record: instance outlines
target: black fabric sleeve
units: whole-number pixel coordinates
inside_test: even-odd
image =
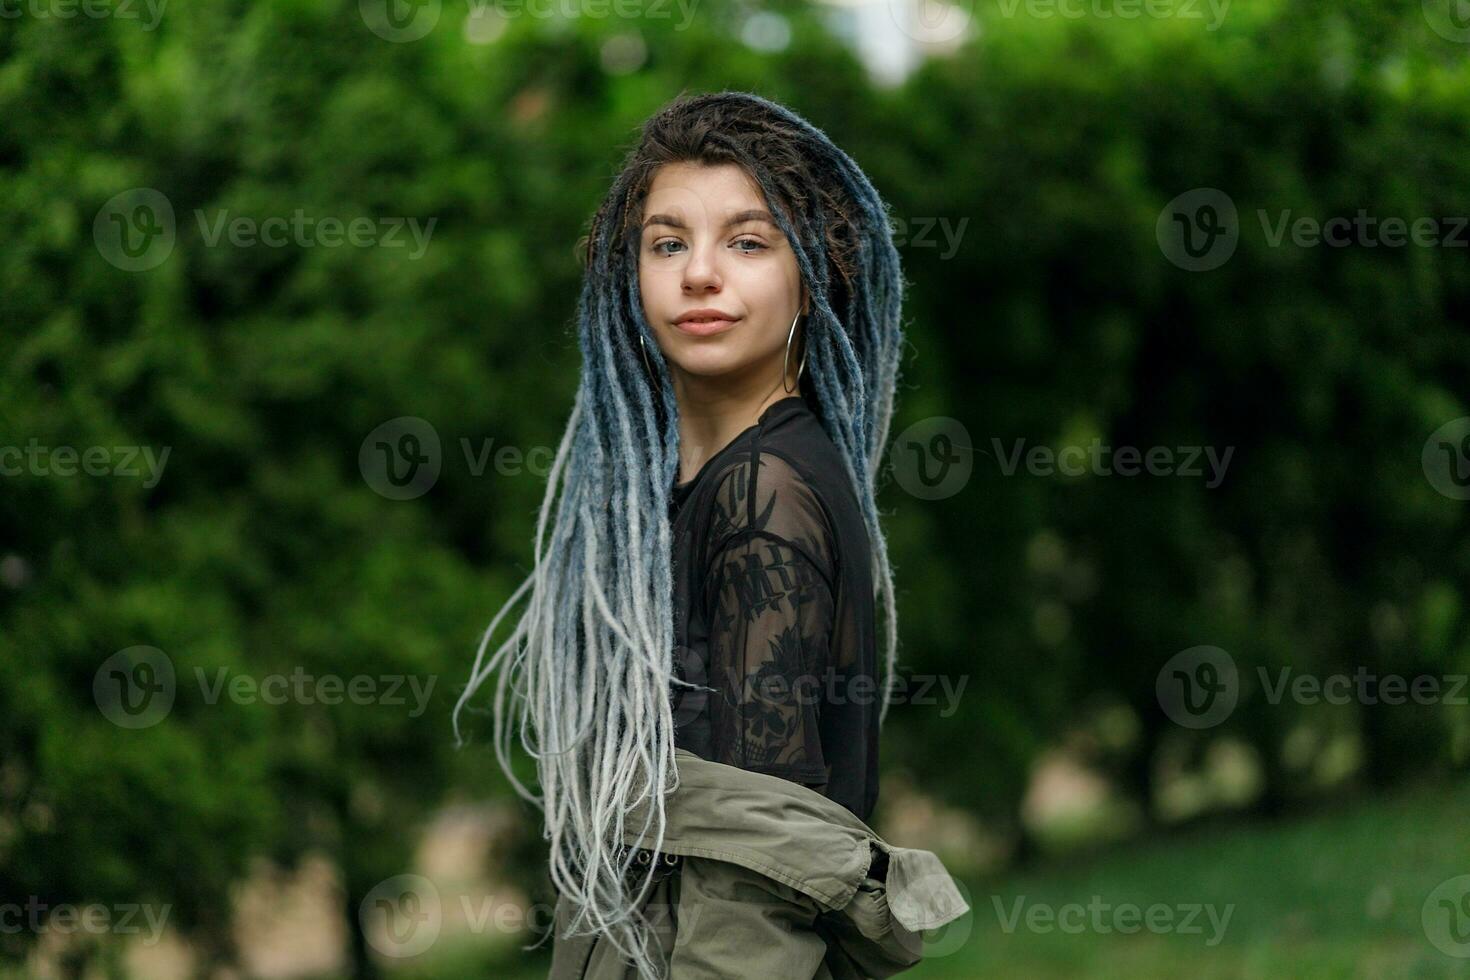
[[[832,530],[818,496],[787,462],[771,454],[760,454],[756,464],[745,463],[723,480],[718,494],[716,526],[721,529],[704,574],[710,637],[709,646],[711,747],[715,761],[790,779],[821,791],[830,778],[818,727],[833,628],[836,563]]]

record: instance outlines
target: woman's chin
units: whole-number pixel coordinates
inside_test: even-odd
[[[740,358],[716,351],[702,351],[692,356],[677,358],[674,363],[686,374],[703,378],[714,378],[739,370],[743,363]]]

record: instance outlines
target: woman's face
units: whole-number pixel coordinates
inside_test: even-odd
[[[793,250],[769,213],[757,186],[738,165],[666,164],[656,174],[646,200],[639,252],[639,282],[644,313],[674,374],[676,393],[690,377],[720,378],[722,387],[765,391],[781,382],[788,335],[806,296]],[[802,342],[800,327],[792,345],[788,378],[797,371]],[[692,322],[686,318],[697,311],[718,311],[700,315],[707,323]]]

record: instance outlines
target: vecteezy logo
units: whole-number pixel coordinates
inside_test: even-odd
[[[427,492],[439,478],[442,464],[441,444],[436,430],[427,420],[412,416],[402,416],[390,420],[377,427],[364,439],[359,452],[359,468],[366,482],[374,491],[387,498],[395,500],[413,499]]]
[[[907,492],[921,499],[932,500],[945,498],[959,492],[967,483],[973,469],[973,450],[968,431],[960,421],[951,417],[935,416],[920,421],[910,426],[894,440],[889,453],[890,461],[896,480]]]
[[[943,44],[955,41],[964,35],[973,18],[972,10],[975,0],[887,0],[887,6],[892,20],[902,33],[914,40],[930,44]]]
[[[1423,0],[1423,13],[1432,30],[1444,39],[1459,43],[1470,43],[1470,0]]]
[[[170,658],[159,649],[149,646],[133,646],[120,651],[107,658],[94,674],[93,687],[94,700],[105,718],[121,728],[140,729],[155,725],[169,713],[174,702],[176,691],[176,675]]]
[[[364,935],[376,951],[390,957],[401,958],[419,955],[431,947],[438,937],[442,923],[441,897],[432,881],[417,874],[401,874],[379,883],[364,898],[359,908],[359,916]]]
[[[1175,265],[1188,271],[1209,271],[1222,265],[1234,254],[1239,238],[1239,219],[1233,200],[1224,192],[1215,188],[1204,187],[1193,189],[1175,197],[1162,210],[1156,223],[1156,238],[1163,254]]]
[[[436,25],[440,15],[441,0],[359,0],[359,12],[364,22],[371,31],[380,37],[391,42],[411,42],[426,36]]]
[[[912,894],[925,894],[937,888],[943,890],[952,886],[959,894],[965,907],[964,912],[944,925],[921,931],[923,959],[932,959],[950,955],[963,947],[970,938],[974,925],[974,910],[970,892],[963,882],[944,873],[922,876],[913,882],[908,890]]]
[[[1225,650],[1212,646],[1196,646],[1177,653],[1164,664],[1156,677],[1156,693],[1160,706],[1170,719],[1183,727],[1194,729],[1208,728],[1223,722],[1234,711],[1239,695],[1239,676],[1234,660]]]
[[[1430,893],[1421,909],[1421,920],[1426,936],[1437,949],[1449,956],[1457,958],[1470,958],[1470,874],[1458,876],[1444,881]]]
[[[1463,417],[1447,423],[1432,433],[1422,449],[1421,464],[1425,475],[1436,491],[1449,498],[1461,500],[1470,499],[1470,417]]]
[[[94,243],[104,259],[119,269],[131,272],[145,271],[156,267],[166,260],[173,250],[176,235],[175,218],[171,202],[160,192],[151,188],[133,188],[111,197],[96,214],[93,225]]]
[[[706,709],[710,692],[706,656],[698,649],[676,644],[674,651],[675,674],[680,683],[671,684],[671,700],[674,728],[681,728],[699,717]]]

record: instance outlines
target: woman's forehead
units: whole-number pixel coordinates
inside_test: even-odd
[[[647,209],[670,210],[683,207],[696,217],[723,220],[738,212],[765,208],[765,203],[757,185],[743,169],[734,164],[705,165],[701,164],[676,163],[663,166],[654,177],[647,196]]]

